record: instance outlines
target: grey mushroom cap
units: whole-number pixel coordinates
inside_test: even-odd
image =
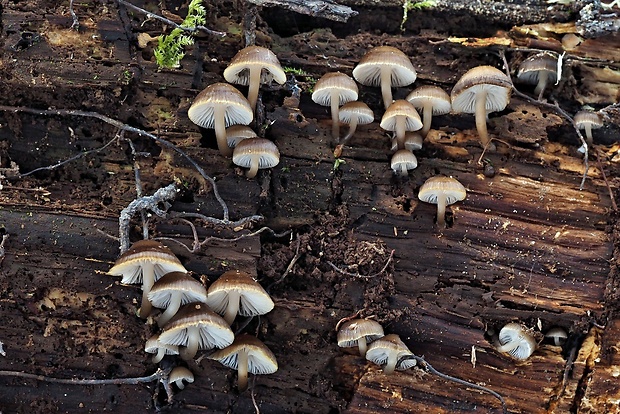
[[[158,363],[162,360],[165,355],[179,355],[179,350],[177,345],[172,345],[163,343],[159,341],[159,334],[151,336],[147,341],[145,345],[145,352],[155,354],[152,359],[153,363]]]
[[[419,115],[414,106],[406,100],[396,100],[386,110],[381,120],[380,125],[382,129],[395,132],[399,150],[404,148],[405,135],[407,131],[416,131],[421,129],[423,125]]]
[[[499,344],[496,349],[500,352],[508,354],[515,359],[523,361],[529,358],[535,350],[537,346],[535,339],[520,323],[509,323],[502,328],[499,333]]]
[[[330,106],[332,103],[332,98],[337,96],[337,105],[341,106],[348,102],[355,101],[358,99],[358,89],[357,85],[353,79],[347,75],[340,72],[331,72],[323,75],[316,83],[312,95],[312,100],[316,103],[323,106]]]
[[[487,95],[485,102],[485,109],[487,113],[504,110],[509,102],[512,84],[509,78],[500,70],[490,66],[479,66],[471,69],[464,74],[455,85],[451,93],[452,108],[455,113],[476,113],[476,98],[482,91]]]
[[[554,345],[559,346],[561,345],[567,340],[568,336],[567,332],[562,328],[558,327],[554,327],[545,333],[545,338],[549,338],[553,341]]]
[[[374,120],[374,114],[372,110],[364,102],[358,101],[353,101],[346,104],[340,107],[339,114],[339,120],[344,123],[350,124],[354,118],[356,121],[356,125],[364,125],[372,123]]]
[[[149,300],[153,306],[165,310],[159,318],[157,323],[160,327],[166,324],[174,315],[182,305],[192,302],[205,302],[207,297],[207,293],[204,285],[187,274],[182,272],[170,272],[158,280],[153,286],[148,295]]]
[[[374,341],[368,348],[366,355],[366,359],[374,363],[383,367],[384,373],[389,374],[395,370],[405,370],[412,367],[417,363],[415,359],[407,359],[398,364],[399,360],[403,357],[413,354],[397,335],[391,334]]]
[[[396,173],[405,177],[408,173],[408,171],[417,168],[418,164],[416,156],[410,151],[405,149],[401,149],[394,153],[391,159],[391,169]]]
[[[245,139],[252,138],[256,138],[257,136],[256,132],[248,126],[244,125],[234,125],[226,129],[226,133],[227,143],[230,148],[235,148],[238,143]]]
[[[557,61],[558,63],[557,55],[550,52],[543,52],[532,55],[522,62],[517,73],[517,78],[522,82],[536,85],[535,93],[542,95],[543,92],[547,84],[556,82],[557,78]]]
[[[405,100],[409,101],[418,111],[421,111],[423,118],[422,136],[426,136],[430,129],[433,115],[443,115],[449,113],[451,110],[451,103],[450,96],[442,89],[436,86],[426,85],[417,88],[410,93]]]
[[[279,163],[280,155],[278,148],[272,141],[262,138],[247,138],[238,143],[233,152],[233,163],[244,168],[250,168],[247,174],[248,178],[254,177],[258,169],[262,169],[271,168],[275,166]]]
[[[376,321],[369,319],[352,319],[352,320],[345,322],[338,331],[337,336],[337,342],[339,347],[347,348],[350,347],[358,347],[361,356],[365,356],[368,344],[384,336],[384,331],[381,325]]]
[[[185,385],[184,385],[183,381],[190,383],[194,383],[194,376],[192,372],[187,368],[182,366],[178,366],[173,368],[169,375],[168,380],[169,384],[175,383],[179,389],[184,389]]]
[[[418,197],[421,201],[437,205],[437,223],[440,228],[445,227],[445,207],[459,201],[466,199],[466,188],[457,180],[451,177],[441,176],[435,176],[428,179],[419,189]]]
[[[238,354],[243,351],[248,353],[248,372],[254,374],[262,375],[275,373],[278,369],[278,364],[274,354],[263,342],[252,336],[247,334],[240,334],[230,346],[219,350],[209,355],[209,359],[216,360],[227,367],[238,370],[239,364]]]
[[[286,74],[282,68],[276,55],[270,50],[266,48],[258,46],[249,46],[237,52],[237,53],[232,59],[230,64],[224,71],[223,75],[227,82],[248,86],[250,82],[250,70],[253,68],[259,68],[261,72],[261,83],[266,84],[274,80],[279,84],[284,84],[286,81]]]

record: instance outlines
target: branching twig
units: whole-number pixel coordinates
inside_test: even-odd
[[[30,379],[44,382],[61,384],[76,385],[134,385],[142,383],[148,383],[157,381],[167,382],[169,372],[159,369],[151,375],[144,377],[123,378],[109,379],[67,379],[57,378],[15,371],[0,370],[0,376],[6,376]]]
[[[378,272],[374,274],[370,275],[362,275],[359,273],[353,273],[347,272],[339,268],[334,264],[328,260],[327,262],[334,270],[344,275],[359,278],[373,278],[378,276],[385,272],[392,260],[395,250],[391,250],[389,257],[382,269]]]
[[[131,149],[133,159],[134,169],[134,175],[136,190],[136,194],[137,198],[143,197],[143,189],[141,181],[140,171],[140,167],[138,163],[137,157],[138,153],[136,149],[131,140],[124,137],[124,131],[120,131],[119,138],[124,138],[128,143]],[[148,218],[147,214],[145,210],[141,210],[140,213],[142,222],[143,232],[143,239],[148,239]]]
[[[506,402],[500,394],[488,388],[445,374],[442,373],[433,368],[424,358],[412,354],[410,355],[405,355],[398,360],[397,366],[401,364],[404,361],[414,359],[424,370],[441,378],[450,381],[481,391],[485,392],[495,397],[501,402],[503,413],[506,414],[507,410]]]

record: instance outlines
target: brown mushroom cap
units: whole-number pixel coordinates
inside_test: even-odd
[[[280,84],[286,83],[286,75],[281,66],[275,54],[271,51],[263,47],[255,46],[249,46],[239,51],[234,57],[229,65],[225,70],[223,75],[227,82],[244,85],[249,85],[248,96],[248,100],[252,109],[255,110],[259,88],[261,83],[269,83],[273,80]]]
[[[587,110],[582,110],[577,113],[574,118],[575,125],[580,129],[585,129],[587,144],[591,146],[593,143],[592,129],[597,129],[603,127],[603,121],[599,114],[595,112]]]
[[[218,147],[222,155],[229,156],[233,153],[227,144],[226,135],[226,127],[240,124],[247,125],[253,120],[253,112],[248,102],[239,91],[229,84],[223,83],[216,83],[209,86],[199,93],[188,111],[188,116],[191,121],[201,127],[209,129],[215,129]]]
[[[534,92],[539,95],[539,99],[541,99],[547,84],[550,83],[556,82],[557,78],[557,55],[550,52],[543,52],[532,55],[522,62],[517,73],[517,78],[524,83],[535,84],[537,85]]]
[[[158,363],[162,360],[165,355],[178,355],[179,351],[178,346],[166,344],[159,341],[159,334],[151,336],[147,341],[145,345],[145,352],[155,354],[152,359],[152,363]]]
[[[506,107],[509,102],[512,85],[510,78],[500,70],[490,66],[479,66],[471,69],[465,73],[455,85],[451,93],[452,108],[455,113],[470,113],[475,114],[476,120],[476,125],[483,147],[487,147],[491,148],[486,125],[486,117],[489,112],[501,111]]]
[[[347,143],[356,131],[357,125],[364,125],[372,123],[374,120],[374,112],[363,102],[357,101],[347,103],[340,108],[339,109],[339,121],[344,123],[349,124],[349,131],[345,137],[340,141],[343,145]]]
[[[386,110],[392,103],[392,96],[391,87],[402,87],[412,84],[417,79],[417,74],[410,60],[403,52],[396,48],[388,46],[379,46],[368,51],[362,58],[353,71],[353,76],[359,83],[369,86],[380,86],[384,103]]]
[[[559,327],[554,327],[545,333],[545,338],[548,338],[552,340],[555,346],[559,346],[563,345],[566,341],[568,337],[567,333],[563,328]]]
[[[215,360],[230,368],[238,370],[238,385],[239,391],[243,391],[247,388],[248,372],[254,374],[271,374],[277,372],[278,366],[275,356],[265,344],[253,336],[245,334],[240,334],[231,345],[223,349],[217,351],[210,355],[209,359]]]
[[[244,316],[253,316],[265,314],[273,310],[274,304],[271,298],[258,282],[257,282],[246,272],[234,271],[228,271],[221,275],[208,289],[207,302],[208,306],[217,313],[224,314],[224,318],[229,325],[233,322],[237,314]]]
[[[188,368],[181,366],[176,366],[170,373],[168,379],[169,384],[175,383],[178,388],[182,390],[185,386],[183,381],[190,383],[194,383],[194,376],[192,372]]]
[[[397,335],[391,334],[374,341],[368,348],[366,355],[366,359],[374,363],[383,367],[383,372],[386,374],[391,374],[395,369],[400,370],[404,370],[413,367],[417,363],[415,359],[407,359],[398,364],[398,361],[403,357],[413,354]]]
[[[153,306],[165,310],[160,316],[157,323],[160,327],[166,324],[174,315],[182,305],[192,302],[205,302],[207,295],[206,289],[203,284],[193,278],[186,273],[180,272],[170,272],[158,280],[153,286],[148,295],[149,300]]]
[[[171,250],[159,242],[151,240],[142,240],[135,243],[124,253],[119,257],[112,268],[108,271],[107,275],[118,276],[122,276],[121,284],[131,284],[142,283],[143,296],[140,311],[140,316],[145,319],[151,311],[151,306],[147,296],[156,280],[157,280],[167,273],[172,272],[187,272],[185,268]]]
[[[332,123],[332,135],[336,142],[339,138],[339,107],[347,103],[358,99],[358,89],[357,85],[353,79],[347,75],[340,72],[331,72],[324,75],[319,79],[315,85],[312,95],[312,100],[319,105],[331,107]]]
[[[408,131],[416,131],[422,128],[423,126],[422,122],[414,106],[406,100],[396,100],[388,107],[381,120],[380,127],[386,130],[395,132],[399,150],[404,148],[405,133]]]
[[[256,176],[258,169],[272,168],[278,164],[280,155],[278,148],[272,141],[262,138],[248,138],[238,143],[234,150],[232,159],[234,164],[244,168],[250,168],[246,175],[249,179]]]
[[[243,140],[249,138],[253,138],[257,137],[256,132],[248,126],[244,125],[235,125],[226,129],[227,145],[231,148],[235,148],[238,143]]]
[[[443,115],[449,113],[451,110],[451,105],[450,96],[442,89],[436,86],[427,85],[416,88],[405,98],[417,109],[421,111],[423,116],[423,127],[421,133],[424,138],[430,129],[433,115]]]
[[[404,176],[408,176],[408,171],[417,168],[418,163],[415,155],[410,151],[406,149],[396,150],[391,159],[391,169],[397,174]]]
[[[423,138],[420,131],[415,131],[411,132],[405,132],[404,148],[409,151],[413,152],[419,150],[423,147]],[[398,151],[398,143],[395,137],[392,141],[391,151]]]
[[[435,176],[430,178],[421,186],[417,197],[422,201],[428,203],[437,204],[437,221],[438,227],[443,228],[445,225],[445,210],[446,206],[465,199],[466,197],[466,190],[464,186],[454,178],[443,176]]]
[[[344,323],[338,331],[337,336],[337,342],[339,347],[358,347],[360,356],[365,357],[367,349],[367,345],[373,341],[384,336],[384,332],[382,326],[376,321],[368,319],[354,319]]]

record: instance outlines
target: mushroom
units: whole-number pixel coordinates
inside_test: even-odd
[[[388,46],[379,46],[370,50],[363,56],[358,64],[353,71],[353,77],[360,83],[367,86],[380,86],[381,88],[384,105],[386,109],[392,104],[392,94],[391,87],[403,87],[412,84],[417,79],[417,74],[410,60],[403,52],[396,48]]]
[[[344,123],[349,124],[349,131],[341,141],[341,144],[346,144],[354,134],[358,125],[364,125],[372,123],[374,120],[374,113],[364,102],[358,101],[350,102],[342,106],[339,110],[339,120]]]
[[[237,53],[232,59],[229,65],[224,71],[223,75],[227,82],[249,86],[247,99],[253,111],[255,110],[259,89],[261,83],[270,83],[273,79],[280,85],[286,83],[286,75],[281,66],[275,54],[268,49],[258,46],[248,46]]]
[[[585,130],[586,137],[586,141],[588,146],[592,146],[593,142],[592,129],[597,129],[603,127],[603,122],[600,116],[597,112],[586,110],[582,110],[577,113],[574,118],[574,122],[577,128]],[[584,150],[580,149],[580,152],[584,152]]]
[[[415,108],[422,111],[423,119],[423,126],[421,133],[423,137],[427,136],[431,126],[433,115],[443,115],[449,113],[451,110],[451,105],[450,96],[442,89],[436,86],[425,85],[414,90],[407,96],[406,100],[410,102]]]
[[[163,343],[172,345],[185,346],[186,348],[180,350],[181,357],[186,360],[194,358],[196,352],[200,349],[224,348],[232,343],[234,339],[234,335],[229,326],[221,317],[209,309],[207,305],[203,303],[191,303],[181,307],[177,313],[163,328],[163,332],[160,334],[159,341]]]
[[[541,100],[545,89],[548,83],[554,83],[557,79],[557,64],[558,60],[555,54],[548,52],[543,52],[532,55],[522,62],[517,73],[517,78],[525,83],[536,84],[534,91],[538,96],[538,100]]]
[[[414,154],[410,151],[405,149],[401,149],[394,153],[391,159],[391,168],[395,173],[404,177],[408,176],[408,171],[417,168],[417,159]]]
[[[255,131],[249,127],[245,125],[235,125],[226,129],[226,133],[227,145],[231,148],[235,148],[238,143],[245,139],[250,138],[254,138],[258,136]]]
[[[108,271],[107,275],[118,276],[122,276],[121,284],[131,284],[142,283],[143,296],[139,314],[141,318],[147,318],[152,309],[151,304],[148,300],[148,294],[155,281],[162,277],[166,273],[178,271],[179,272],[187,272],[174,253],[162,244],[156,241],[150,240],[142,240],[135,243],[124,253],[119,257],[112,268]]]
[[[426,180],[419,190],[418,197],[421,201],[434,204],[437,204],[437,224],[439,228],[445,227],[445,210],[446,206],[465,199],[466,197],[466,189],[461,183],[452,177],[440,176],[435,176]]]
[[[559,346],[563,345],[566,341],[568,337],[567,332],[563,329],[559,327],[555,327],[551,329],[545,334],[545,338],[549,338],[554,344],[555,346]]]
[[[381,120],[380,127],[386,130],[395,132],[397,141],[398,149],[404,149],[404,145],[405,135],[407,131],[416,131],[422,128],[423,124],[414,106],[406,100],[396,100],[388,107]]]
[[[278,164],[280,155],[279,151],[275,144],[269,140],[262,138],[247,138],[238,143],[234,150],[232,159],[234,164],[244,168],[250,168],[245,175],[249,178],[254,178],[260,169],[272,168]]]
[[[455,113],[471,113],[475,114],[476,124],[477,130],[483,147],[492,150],[495,148],[490,142],[487,129],[486,121],[488,113],[503,110],[509,102],[512,85],[510,78],[498,69],[490,66],[479,66],[471,69],[465,73],[455,85],[451,93],[452,108]]]
[[[278,368],[278,364],[274,355],[265,344],[256,338],[247,334],[241,334],[235,340],[232,345],[217,351],[210,355],[209,359],[215,360],[230,368],[238,370],[238,388],[241,393],[247,389],[248,379],[248,373],[256,374],[271,374],[276,372]]]
[[[397,335],[391,334],[383,337],[372,342],[368,348],[366,355],[367,360],[381,366],[385,374],[389,374],[393,373],[395,369],[400,370],[404,370],[412,367],[416,365],[416,359],[407,359],[398,364],[400,358],[413,354]]]
[[[152,305],[158,308],[166,310],[160,316],[157,322],[160,327],[164,326],[177,312],[180,306],[192,302],[205,302],[207,297],[207,293],[204,285],[185,273],[181,272],[170,272],[165,275],[156,282],[149,293],[148,298]]]
[[[413,152],[419,150],[423,147],[423,136],[417,131],[412,132],[405,132],[404,148],[409,151]],[[398,143],[395,137],[392,141],[391,151],[398,151]]]
[[[159,335],[158,334],[151,336],[147,341],[145,345],[145,352],[157,354],[152,357],[152,363],[158,363],[162,360],[165,355],[178,355],[179,351],[178,346],[166,344],[159,341]]]
[[[188,111],[188,116],[191,121],[201,127],[209,129],[215,129],[218,148],[221,154],[229,157],[232,153],[232,149],[228,147],[226,136],[226,127],[239,124],[247,125],[253,120],[253,111],[245,97],[236,89],[231,85],[224,83],[217,83],[210,85],[198,94]]]
[[[184,389],[185,385],[183,381],[190,383],[194,383],[194,376],[192,372],[187,368],[182,366],[178,366],[173,368],[169,375],[168,380],[169,385],[173,383],[180,389]]]
[[[347,103],[358,99],[358,89],[357,85],[353,79],[347,75],[340,72],[325,73],[316,83],[312,95],[312,100],[319,105],[331,107],[332,125],[332,136],[337,143],[339,140],[339,107]]]
[[[506,353],[510,355],[515,359],[523,361],[529,358],[536,348],[537,344],[533,336],[519,323],[509,323],[502,328],[499,333],[499,343],[496,347],[497,351],[501,353]]]
[[[337,334],[338,347],[353,347],[357,346],[359,350],[360,356],[365,357],[367,350],[367,344],[384,336],[384,332],[382,326],[376,321],[368,319],[353,319],[343,324]]]
[[[226,322],[231,326],[237,314],[244,316],[253,316],[265,314],[273,310],[274,304],[271,298],[258,282],[257,282],[248,274],[244,272],[232,270],[224,273],[209,287],[206,304],[216,313],[223,314]]]

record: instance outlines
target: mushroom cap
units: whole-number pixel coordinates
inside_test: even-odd
[[[209,309],[205,303],[191,303],[183,306],[177,313],[164,327],[159,339],[163,343],[182,346],[186,346],[188,342],[188,329],[192,327],[199,328],[200,335],[199,342],[199,349],[223,348],[231,344],[234,339],[234,335],[229,326],[224,319]]]
[[[206,289],[203,284],[199,282],[184,272],[170,272],[161,277],[153,286],[148,294],[149,301],[157,308],[164,309],[168,307],[171,298],[174,293],[179,293],[182,295],[181,304],[193,302],[205,302],[207,295]]]
[[[435,176],[429,178],[420,188],[418,195],[418,197],[421,201],[434,204],[437,204],[438,194],[443,193],[446,197],[446,205],[454,204],[455,202],[464,200],[466,197],[466,189],[462,184],[453,177],[441,176]]]
[[[418,87],[407,96],[406,100],[410,102],[415,108],[421,111],[425,105],[431,105],[433,115],[443,115],[449,113],[451,110],[451,105],[450,96],[442,89],[436,86],[428,85]]]
[[[106,274],[116,276],[122,276],[121,284],[133,284],[142,283],[142,268],[148,262],[152,263],[154,267],[155,280],[157,280],[167,273],[176,271],[181,272],[188,272],[171,250],[159,242],[152,240],[140,240],[132,245],[128,250],[119,257],[113,266]]]
[[[344,104],[339,110],[339,119],[341,122],[349,124],[353,118],[357,118],[357,125],[364,125],[372,123],[374,120],[374,114],[372,110],[364,102],[358,101],[355,101]]]
[[[276,55],[270,50],[266,48],[258,46],[249,46],[237,52],[237,53],[232,59],[229,65],[224,71],[223,75],[227,82],[242,85],[248,85],[250,78],[249,73],[251,68],[260,68],[261,72],[261,84],[269,83],[273,80],[280,84],[286,83],[286,75],[282,68]]]
[[[405,135],[405,140],[404,145],[406,150],[413,151],[421,149],[423,145],[423,139],[422,135],[418,132],[407,132]]]
[[[239,142],[245,139],[249,138],[253,138],[257,137],[256,132],[248,126],[244,125],[234,125],[226,129],[227,145],[231,148],[235,148]]]
[[[169,375],[168,379],[168,383],[171,384],[177,381],[185,381],[189,383],[194,383],[194,376],[192,372],[187,368],[182,366],[178,366],[173,368]]]
[[[376,340],[369,345],[366,355],[366,359],[378,365],[383,365],[387,363],[388,357],[391,354],[396,354],[397,359],[413,354],[403,342],[398,335],[390,334]],[[415,359],[408,359],[396,366],[396,370],[405,370],[412,367],[417,363]]]
[[[217,361],[226,366],[233,369],[238,369],[238,356],[240,352],[244,351],[248,353],[248,372],[254,374],[271,374],[276,372],[278,368],[277,361],[272,351],[262,342],[253,336],[246,334],[240,334],[231,345],[223,349],[213,352],[208,358]]]
[[[406,149],[401,149],[394,153],[391,159],[391,169],[398,173],[401,169],[400,166],[404,164],[405,168],[408,170],[412,170],[417,168],[418,164],[416,156],[410,151]]]
[[[259,161],[259,169],[271,168],[277,165],[279,162],[280,153],[277,147],[272,141],[262,138],[247,138],[238,143],[234,150],[232,159],[233,163],[241,167],[248,168],[250,167],[252,161],[252,157],[257,155],[260,156]]]
[[[225,107],[225,126],[235,125],[240,124],[247,125],[253,120],[253,111],[247,99],[235,88],[231,85],[224,83],[216,83],[208,86],[198,94],[188,111],[188,116],[191,121],[197,125],[204,128],[211,129],[215,128],[214,111],[215,107]]]
[[[316,83],[312,95],[312,100],[316,103],[323,106],[331,106],[332,92],[337,91],[339,99],[338,106],[343,105],[348,102],[355,101],[358,99],[358,89],[357,85],[353,79],[347,75],[340,72],[325,73]]]
[[[206,303],[214,312],[222,314],[226,311],[229,299],[229,292],[234,291],[240,294],[238,314],[244,316],[252,316],[265,314],[271,311],[274,306],[272,299],[259,283],[254,280],[248,273],[232,270],[224,273],[209,287],[207,297]]]
[[[499,343],[503,346],[509,343],[516,343],[517,346],[506,353],[510,354],[514,359],[521,360],[525,360],[529,358],[536,348],[537,346],[535,339],[520,323],[509,323],[502,328],[499,333]]]
[[[155,334],[149,338],[146,342],[145,347],[145,352],[150,353],[158,353],[159,349],[163,349],[166,355],[178,355],[179,353],[178,346],[169,344],[163,343],[159,341],[159,334]]]
[[[503,110],[509,102],[512,85],[511,80],[500,70],[490,66],[478,66],[467,71],[454,86],[451,93],[452,108],[454,112],[461,113],[475,113],[476,97],[480,92],[487,91],[487,96],[485,106],[487,113]]]
[[[567,333],[563,328],[559,327],[553,327],[544,335],[546,339],[547,338],[553,339],[554,343],[557,344],[555,345],[560,344],[565,341],[568,337]]]
[[[405,131],[415,131],[421,129],[423,125],[419,115],[414,106],[406,100],[396,100],[386,110],[381,120],[380,127],[389,131],[395,131],[398,117],[405,117],[406,121]]]
[[[538,81],[542,72],[547,72],[548,80],[551,84],[557,80],[557,59],[556,55],[549,52],[542,52],[530,56],[522,62],[517,73],[517,78],[525,83],[536,84]]]
[[[583,110],[576,113],[574,117],[574,121],[579,129],[584,129],[589,124],[591,129],[595,129],[603,127],[603,121],[598,112]]]
[[[358,346],[358,341],[363,338],[369,343],[384,336],[384,332],[382,326],[376,321],[369,319],[353,319],[344,323],[340,328],[337,334],[337,342],[339,347],[353,347]]]
[[[389,46],[379,46],[368,51],[361,59],[353,71],[353,77],[360,83],[367,86],[380,86],[381,70],[384,68],[391,71],[391,87],[402,87],[412,84],[417,79],[417,74],[409,58],[399,49]]]

